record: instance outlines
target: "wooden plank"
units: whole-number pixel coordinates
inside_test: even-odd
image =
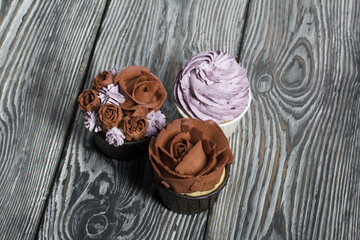
[[[117,237],[124,239],[203,239],[207,217],[207,212],[195,215],[181,215],[169,211],[158,201],[150,172],[150,167],[147,158],[132,162],[119,162],[106,158],[93,147],[91,136],[83,126],[81,113],[79,112],[64,155],[64,161],[54,186],[39,233],[39,238],[84,239],[100,238],[105,239],[113,239]],[[221,49],[235,55],[238,51],[246,5],[246,2],[232,1],[208,1],[204,2],[194,1],[127,1],[117,2],[111,1],[90,67],[90,73],[87,78],[87,84],[89,88],[93,77],[100,71],[135,64],[140,64],[149,67],[163,82],[169,94],[163,108],[171,120],[179,115],[175,112],[172,94],[173,79],[186,59],[200,51]]]
[[[71,119],[74,114],[75,98],[81,87],[90,53],[105,5],[105,1],[63,1],[59,2],[39,1],[3,1],[0,6],[0,114],[0,239],[27,239],[35,237],[36,233],[63,148],[66,135]]]
[[[231,139],[236,161],[230,181],[220,199],[221,203],[211,211],[206,234],[207,239],[359,239],[360,235],[360,161],[359,145],[360,131],[360,87],[359,82],[360,60],[360,36],[359,32],[360,20],[360,5],[358,1],[339,1],[332,1],[251,1],[243,46],[241,52],[241,60],[247,69],[254,97],[251,109],[241,124],[241,129],[237,135]]]

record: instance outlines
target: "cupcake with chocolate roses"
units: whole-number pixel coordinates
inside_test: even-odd
[[[150,136],[157,135],[162,127],[166,124],[166,120],[165,116],[160,109],[165,100],[167,94],[160,80],[145,67],[133,65],[122,69],[116,69],[100,72],[94,79],[92,83],[92,89],[86,89],[78,96],[78,103],[79,107],[84,113],[84,123],[86,128],[90,131],[95,133],[95,142],[99,147],[107,156],[124,160],[131,159],[144,152],[140,150],[147,150]]]
[[[163,202],[167,207],[176,212],[189,214],[196,213],[209,209],[214,203],[217,197],[218,193],[225,185],[229,176],[229,170],[228,165],[233,163],[233,156],[229,146],[228,140],[218,125],[212,120],[204,121],[188,118],[175,120],[164,127],[156,138],[152,138],[149,145],[149,157],[152,167],[159,194]]]

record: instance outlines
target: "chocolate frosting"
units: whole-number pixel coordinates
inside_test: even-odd
[[[205,191],[213,189],[219,181],[224,170],[225,164],[233,164],[233,156],[229,146],[229,142],[218,125],[212,120],[205,121],[189,119],[177,119],[165,126],[160,132],[157,138],[152,137],[149,147],[149,158],[154,170],[155,180],[178,193],[189,193],[199,191]]]
[[[250,92],[248,80],[246,76],[246,70],[237,63],[234,57],[218,50],[216,51],[199,53],[188,60],[176,77],[174,83],[174,93],[175,99],[179,106],[191,117],[203,120],[211,119],[218,123],[229,121],[234,119],[245,110],[249,102],[249,96]]]
[[[99,108],[98,115],[103,131],[105,132],[109,129],[115,127],[117,127],[122,119],[123,115],[123,113],[120,107],[114,104],[110,104],[106,103],[107,104],[104,104]]]
[[[146,117],[138,116],[125,116],[122,121],[121,120],[120,126],[123,131],[125,135],[125,139],[128,141],[135,141],[139,140],[145,136],[148,125],[148,123],[145,118]]]
[[[93,88],[97,90],[101,90],[100,89],[109,85],[113,83],[114,81],[114,77],[113,73],[108,71],[104,71],[104,72],[97,73],[99,74],[94,78],[92,85]]]
[[[86,89],[79,95],[78,100],[78,105],[80,109],[84,112],[88,111],[90,112],[95,111],[99,108],[100,104],[100,100],[98,97],[98,92],[95,90]]]
[[[123,92],[128,96],[124,103],[121,104],[121,108],[125,110],[135,110],[140,107],[145,107],[149,109],[149,112],[159,110],[161,106],[164,102],[167,94],[166,91],[161,82],[155,75],[151,73],[149,69],[143,66],[134,65],[125,68],[117,75],[114,81],[115,85],[119,84]]]

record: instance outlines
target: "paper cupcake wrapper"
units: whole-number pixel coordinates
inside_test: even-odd
[[[124,142],[124,144],[120,146],[116,147],[108,143],[105,138],[101,133],[95,133],[94,136],[94,140],[96,144],[103,154],[110,158],[116,159],[122,161],[128,161],[133,160],[144,155],[144,154],[148,153],[149,143],[150,137],[146,137],[138,141],[132,142]]]
[[[205,211],[209,209],[213,206],[217,199],[219,193],[224,187],[227,183],[230,173],[230,167],[228,164],[225,168],[225,178],[222,184],[214,191],[207,195],[196,197],[192,197],[184,195],[179,194],[170,189],[166,188],[161,184],[156,182],[156,186],[160,197],[163,203],[166,207],[172,211],[179,213],[186,214],[194,214],[199,213]]]
[[[249,108],[252,100],[252,95],[250,89],[249,91],[249,101],[247,106],[243,112],[234,119],[231,121],[223,123],[218,124],[224,133],[227,138],[231,137],[232,133],[236,131],[237,128],[242,117],[245,115]],[[181,116],[185,118],[189,118],[189,116],[176,104],[177,109]]]

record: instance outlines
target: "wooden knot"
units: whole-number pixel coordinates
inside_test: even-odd
[[[96,214],[91,217],[90,218],[87,223],[86,225],[86,229],[88,236],[93,237],[97,237],[105,231],[107,230],[109,221],[108,220],[105,214],[99,213],[101,214]]]

